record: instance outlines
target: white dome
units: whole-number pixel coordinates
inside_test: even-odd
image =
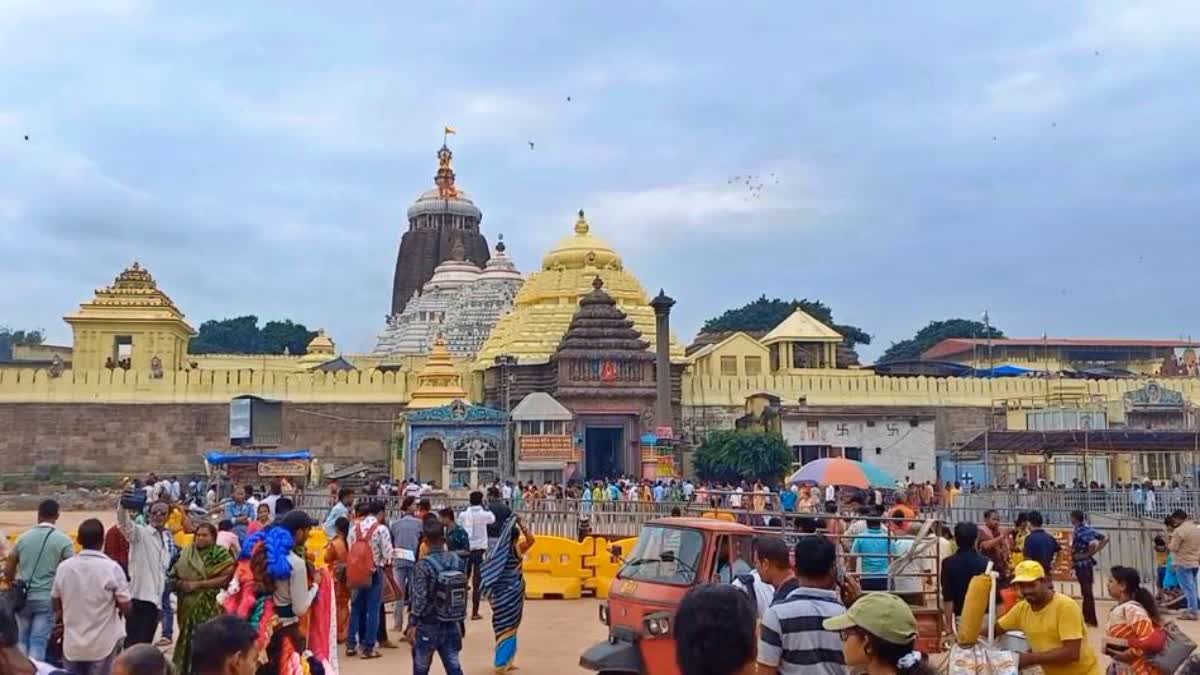
[[[457,288],[477,280],[482,274],[481,270],[469,261],[447,260],[437,266],[431,278],[423,287],[423,292],[428,292],[435,289],[448,289]]]
[[[480,281],[513,280],[523,282],[523,278],[512,259],[507,253],[502,241],[496,245],[494,254],[489,259],[480,277]]]

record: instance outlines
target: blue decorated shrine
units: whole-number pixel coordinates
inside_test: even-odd
[[[512,474],[511,458],[506,451],[508,416],[502,411],[455,400],[448,405],[413,411],[404,415],[403,464],[406,478],[413,477],[441,488],[471,487]]]

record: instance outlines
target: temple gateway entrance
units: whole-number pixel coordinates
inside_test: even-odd
[[[444,444],[437,438],[428,438],[421,442],[416,454],[417,464],[417,478],[422,482],[435,481],[441,488],[443,479],[443,468],[446,456],[446,450]]]
[[[589,427],[585,431],[586,477],[590,479],[611,478],[627,474],[623,465],[622,456],[624,428],[620,427]]]

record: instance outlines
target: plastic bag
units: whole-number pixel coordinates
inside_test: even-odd
[[[1019,675],[1018,665],[1019,658],[1016,652],[988,648],[979,644],[968,647],[955,645],[951,648],[948,669],[949,675]]]

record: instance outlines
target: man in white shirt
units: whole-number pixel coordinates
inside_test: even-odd
[[[420,496],[421,490],[421,485],[414,479],[409,479],[408,483],[405,486],[403,492],[403,496],[408,497],[410,496],[415,498]]]
[[[147,503],[152,503],[158,500],[158,478],[153,474],[149,474],[142,489],[145,493]]]
[[[273,479],[270,483],[269,492],[268,496],[263,499],[260,503],[264,503],[268,504],[272,521],[276,518],[276,504],[282,495],[282,483],[277,479]]]
[[[730,497],[730,506],[733,508],[741,508],[744,491],[740,483],[734,491],[734,492]]]
[[[79,554],[63,562],[56,571],[52,593],[57,614],[63,626],[63,652],[66,668],[75,675],[107,675],[111,670],[113,662],[120,651],[126,634],[122,613],[128,614],[132,607],[130,589],[123,570],[117,563],[101,552],[105,533],[103,525],[98,519],[87,519],[79,526],[77,538],[82,550]]]
[[[390,573],[394,553],[389,528],[381,519],[384,508],[384,501],[372,501],[358,506],[365,511],[364,517],[349,531],[348,544],[351,548],[360,537],[369,537],[374,565],[370,585],[353,591],[349,632],[347,640],[347,656],[357,654],[356,646],[362,645],[363,658],[375,658],[382,602],[383,574]]]
[[[511,483],[506,481],[501,488],[502,494],[503,499],[507,500],[511,499],[513,489]]]
[[[829,502],[836,502],[837,494],[837,488],[831,484],[825,487],[824,501],[828,503]]]
[[[254,513],[257,514],[257,509],[260,502],[254,495],[254,490],[252,485],[248,484],[244,486],[244,494],[246,503],[250,505]]]
[[[149,506],[149,526],[136,523],[126,509],[118,508],[117,517],[118,527],[129,543],[129,570],[132,607],[126,618],[127,644],[149,643],[153,641],[158,626],[167,573],[176,548],[171,533],[165,526],[169,510],[167,503],[158,502]]]
[[[469,549],[466,575],[471,579],[472,593],[472,620],[480,620],[479,607],[481,595],[480,575],[482,562],[488,547],[488,535],[487,526],[495,522],[495,514],[483,508],[483,493],[474,490],[469,497],[469,506],[459,517],[458,522],[467,531],[469,542]]]

